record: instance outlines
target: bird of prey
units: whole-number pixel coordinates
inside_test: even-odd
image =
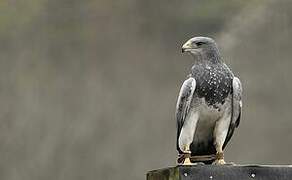
[[[218,164],[225,164],[223,150],[232,136],[235,128],[239,126],[242,106],[242,88],[240,80],[234,76],[232,72],[224,62],[219,52],[217,45],[213,39],[206,37],[194,37],[187,41],[182,47],[182,52],[188,52],[194,59],[194,64],[191,69],[191,71],[187,78],[183,83],[180,90],[177,102],[176,110],[177,132],[177,149],[179,154],[178,163],[185,165],[189,165],[193,163],[200,162]]]

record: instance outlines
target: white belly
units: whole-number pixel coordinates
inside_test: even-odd
[[[193,144],[201,145],[205,146],[210,143],[210,142],[213,138],[214,128],[217,120],[221,118],[223,113],[214,109],[211,109],[207,107],[203,106],[200,110],[199,112],[199,116],[198,120],[194,134],[193,140]]]
[[[194,101],[198,104],[193,104],[193,105],[188,114],[185,121],[180,133],[179,142],[179,146],[182,150],[186,145],[191,144],[190,151],[195,154],[213,153],[214,149],[214,129],[217,121],[223,118],[225,113],[231,108],[226,107],[231,105],[229,99],[222,105],[218,105],[218,109],[213,108],[213,106],[209,106],[205,103],[204,99],[197,99]]]
[[[219,109],[216,109],[207,105],[204,100],[200,99],[202,100],[200,106],[196,108],[194,108],[198,113],[198,119],[194,133],[193,138],[191,149],[191,151],[195,153],[202,154],[214,153],[215,147],[214,145],[216,133],[215,130],[214,131],[217,121],[218,121],[226,116],[226,113],[230,111],[230,108],[231,104],[229,97],[224,104],[220,105],[218,105]]]

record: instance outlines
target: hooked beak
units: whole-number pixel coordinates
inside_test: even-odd
[[[192,45],[188,40],[182,47],[182,53],[189,51],[192,49],[196,48],[194,47],[192,47]]]

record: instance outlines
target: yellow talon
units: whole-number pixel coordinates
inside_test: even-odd
[[[191,162],[189,157],[185,158],[185,159],[183,163],[183,165],[192,165],[192,162]]]

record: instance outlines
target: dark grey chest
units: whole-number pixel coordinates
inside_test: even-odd
[[[195,94],[200,98],[204,98],[208,105],[211,105],[217,108],[216,105],[218,104],[222,104],[224,103],[227,96],[231,93],[232,93],[232,83],[233,75],[229,68],[226,65],[222,64],[214,64],[208,65],[204,64],[206,65],[195,65],[192,67],[192,71],[191,75],[196,79],[196,87]]]

